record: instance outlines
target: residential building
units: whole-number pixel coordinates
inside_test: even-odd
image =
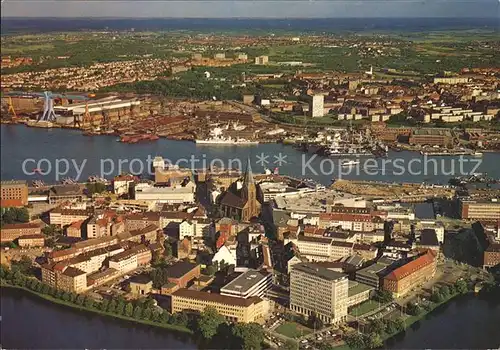
[[[11,207],[20,207],[28,205],[28,186],[26,181],[18,180],[11,180],[9,181],[1,181],[0,186],[0,205],[2,208]]]
[[[459,210],[462,219],[475,220],[500,220],[500,203],[497,199],[493,199],[490,201],[477,201],[465,199],[459,199]]]
[[[296,241],[296,245],[302,256],[307,258],[312,261],[333,261],[353,254],[355,243],[349,242],[344,242],[336,241],[332,238],[324,237],[308,237],[300,235]]]
[[[233,322],[250,323],[250,322],[263,323],[269,314],[270,306],[268,300],[264,300],[258,297],[241,298],[225,296],[215,293],[211,293],[186,289],[180,289],[172,294],[172,313],[187,311],[196,311],[201,312],[207,307],[213,307],[228,320]]]
[[[41,234],[41,229],[40,225],[31,223],[17,223],[15,224],[4,224],[0,229],[0,240],[3,244],[3,242],[11,242],[21,237],[26,236],[37,235]]]
[[[490,267],[494,267],[500,264],[500,243],[493,243],[488,246],[484,252],[483,263],[483,268]]]
[[[45,243],[45,236],[41,234],[35,234],[31,235],[25,235],[18,238],[18,245],[23,248],[38,247],[43,247]]]
[[[309,316],[314,313],[326,324],[343,322],[347,319],[348,296],[348,280],[347,275],[333,271],[311,263],[300,263],[293,266],[290,277],[290,309],[302,315]]]
[[[56,208],[49,212],[49,222],[51,225],[55,225],[60,227],[64,227],[78,221],[83,221],[88,219],[92,215],[92,211],[88,210],[76,209],[68,209]]]
[[[255,64],[258,65],[264,65],[268,64],[269,60],[268,56],[259,56],[255,57]]]
[[[119,271],[123,274],[134,270],[140,266],[146,265],[150,263],[152,256],[151,252],[148,248],[143,245],[139,245],[131,249],[127,250],[113,256],[109,260],[109,268],[113,268]]]
[[[232,265],[236,266],[237,259],[236,254],[236,252],[230,249],[225,245],[223,245],[215,254],[212,258],[212,264],[216,263],[217,262],[219,266],[220,266],[223,261],[226,265]]]
[[[45,264],[41,266],[42,282],[55,288],[66,291],[66,292],[81,293],[87,290],[87,285],[86,272],[80,270],[76,268],[59,264]]]
[[[70,201],[70,202],[77,201],[82,201],[84,197],[83,189],[80,185],[76,184],[69,185],[58,185],[54,186],[49,190],[49,194],[48,196],[50,204],[55,204]]]
[[[220,289],[220,294],[223,295],[241,298],[247,298],[255,296],[263,298],[266,293],[272,286],[272,274],[266,272],[250,269],[243,273]]]
[[[66,228],[66,237],[83,238],[83,234],[82,225],[83,227],[84,220],[80,220],[74,222],[68,226]]]
[[[436,269],[437,260],[431,251],[427,251],[427,252],[411,260],[407,263],[395,269],[383,278],[383,289],[392,293],[397,298],[407,294],[411,290],[423,284],[434,276]]]
[[[323,117],[324,115],[324,95],[320,94],[315,95],[311,96],[310,108],[311,117],[315,118],[316,117]]]
[[[113,178],[113,187],[114,193],[118,195],[119,196],[124,195],[128,195],[133,187],[134,184],[137,178],[131,175],[120,175]]]

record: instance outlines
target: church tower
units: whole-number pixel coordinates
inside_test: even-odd
[[[250,160],[248,159],[241,193],[241,197],[246,200],[246,204],[243,210],[243,216],[245,221],[249,220],[252,217],[260,215],[260,204],[257,200],[257,190],[251,167]]]

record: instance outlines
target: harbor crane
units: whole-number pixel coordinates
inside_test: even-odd
[[[12,97],[42,98],[44,99],[44,108],[43,113],[38,119],[38,121],[55,121],[56,115],[54,109],[54,99],[63,99],[85,101],[86,104],[90,99],[89,95],[78,95],[59,93],[53,93],[49,91],[39,92],[31,92],[13,91],[9,91],[4,94],[9,98],[9,112],[12,112],[13,116],[16,117],[16,113],[13,106],[12,101]],[[88,108],[86,108],[86,113],[88,113]]]

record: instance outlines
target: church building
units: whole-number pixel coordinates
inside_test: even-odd
[[[233,218],[245,222],[249,222],[251,218],[260,216],[261,210],[261,204],[258,199],[258,188],[254,180],[250,164],[248,160],[246,170],[241,188],[238,188],[238,181],[232,184],[228,190],[223,194],[220,203],[223,216]]]

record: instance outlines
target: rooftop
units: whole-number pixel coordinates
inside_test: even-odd
[[[1,181],[0,185],[2,186],[0,187],[7,187],[24,185],[27,186],[27,181],[23,180],[7,180],[5,181]]]
[[[243,273],[232,281],[227,284],[221,288],[221,292],[230,292],[245,293],[251,288],[263,280],[265,280],[268,274],[255,270],[251,269]]]
[[[213,302],[221,304],[231,305],[243,307],[247,307],[253,304],[259,303],[262,299],[258,297],[242,298],[235,297],[225,296],[215,293],[211,293],[193,290],[185,289],[180,289],[173,293],[171,297],[180,297],[204,301],[209,302]]]
[[[294,265],[292,269],[292,273],[296,270],[303,272],[307,274],[314,275],[323,279],[334,281],[343,278],[348,277],[345,274],[333,271],[314,263],[300,263],[295,265]]]
[[[169,267],[167,269],[168,274],[169,278],[180,278],[198,266],[198,264],[190,263],[191,262],[180,261]]]
[[[348,285],[348,296],[350,297],[360,293],[364,292],[368,290],[372,290],[375,289],[371,286],[358,282],[349,280]]]

